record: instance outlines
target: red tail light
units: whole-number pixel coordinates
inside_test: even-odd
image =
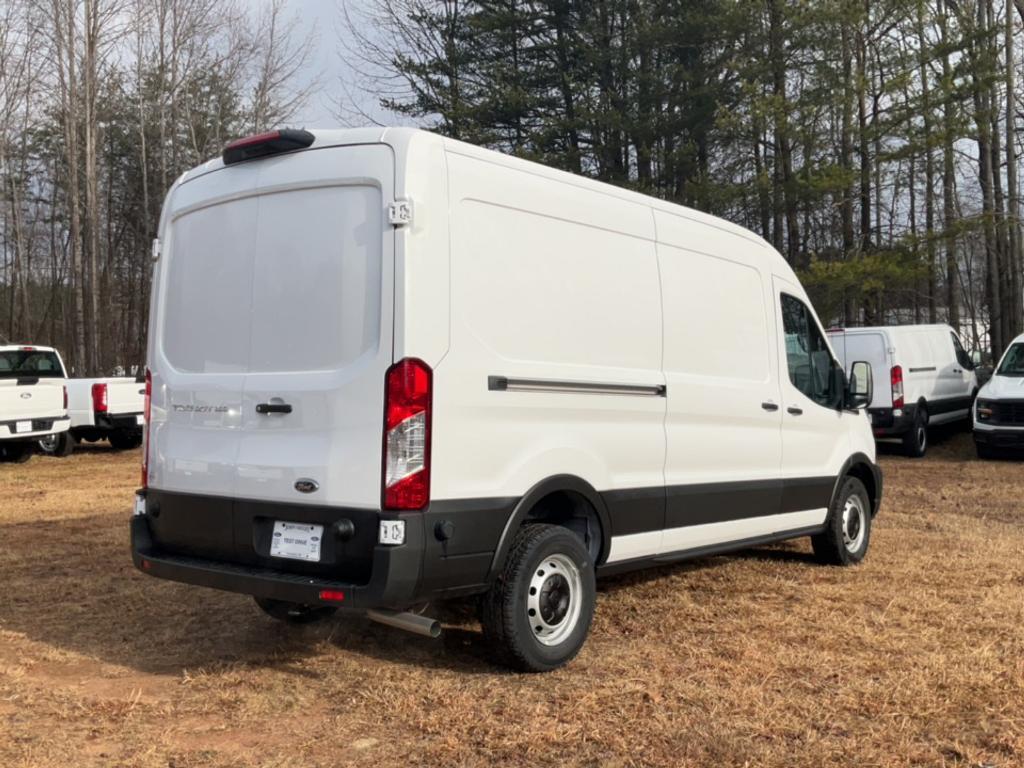
[[[382,504],[385,509],[400,510],[422,509],[429,503],[432,382],[432,371],[422,360],[407,358],[395,364],[387,371],[385,385],[385,405],[382,492]]]
[[[108,392],[106,383],[93,383],[91,390],[93,407],[93,411],[99,413],[105,413],[108,409]]]
[[[148,488],[148,455],[150,432],[151,397],[152,391],[152,378],[150,370],[147,368],[145,372],[144,415],[144,422],[142,454],[141,482],[142,488]]]
[[[344,592],[335,590],[321,590],[318,595],[320,600],[330,602],[344,602]]]
[[[895,409],[902,409],[904,406],[903,374],[901,366],[898,365],[891,368],[892,407]]]
[[[67,386],[63,386],[63,409],[66,411],[68,407],[68,393]]]

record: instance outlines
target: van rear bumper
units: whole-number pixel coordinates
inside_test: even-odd
[[[901,409],[899,415],[895,415],[893,408],[872,408],[868,410],[872,425],[872,432],[875,437],[901,437],[913,429],[917,411],[917,403],[908,403]]]
[[[237,564],[162,551],[155,545],[146,514],[131,517],[131,539],[132,557],[135,567],[149,575],[174,581],[261,597],[313,605],[322,604],[344,609],[364,611],[370,608],[384,608],[405,609],[414,603],[422,559],[422,529],[407,524],[406,543],[399,546],[378,546],[374,548],[372,574],[367,584],[357,584],[276,570],[255,565]],[[343,601],[319,599],[321,590],[344,593]]]

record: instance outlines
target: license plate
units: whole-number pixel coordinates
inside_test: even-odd
[[[137,415],[136,418],[136,424],[141,426],[145,423],[144,419],[144,415]]]
[[[27,433],[32,431],[32,421],[17,421],[15,427],[16,433]]]
[[[281,521],[275,521],[270,551],[271,556],[313,562],[319,562],[320,558],[323,529],[322,525],[300,523]]]

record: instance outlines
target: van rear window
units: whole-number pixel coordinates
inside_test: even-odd
[[[64,378],[65,374],[58,356],[53,351],[25,350],[8,350],[0,353],[0,379],[13,379],[27,377],[50,378]]]
[[[202,208],[180,217],[172,226],[170,262],[167,268],[161,339],[164,354],[175,369],[191,373],[259,373],[338,370],[377,347],[380,333],[382,206],[380,190],[367,186],[341,186],[266,194]]]

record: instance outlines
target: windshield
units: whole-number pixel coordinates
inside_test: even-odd
[[[64,372],[59,358],[55,352],[51,351],[29,350],[11,350],[0,352],[0,379],[13,379],[26,377],[53,378],[64,378]]]
[[[1024,377],[1024,343],[1019,342],[1012,345],[1005,355],[997,371],[997,375],[1016,377]]]

